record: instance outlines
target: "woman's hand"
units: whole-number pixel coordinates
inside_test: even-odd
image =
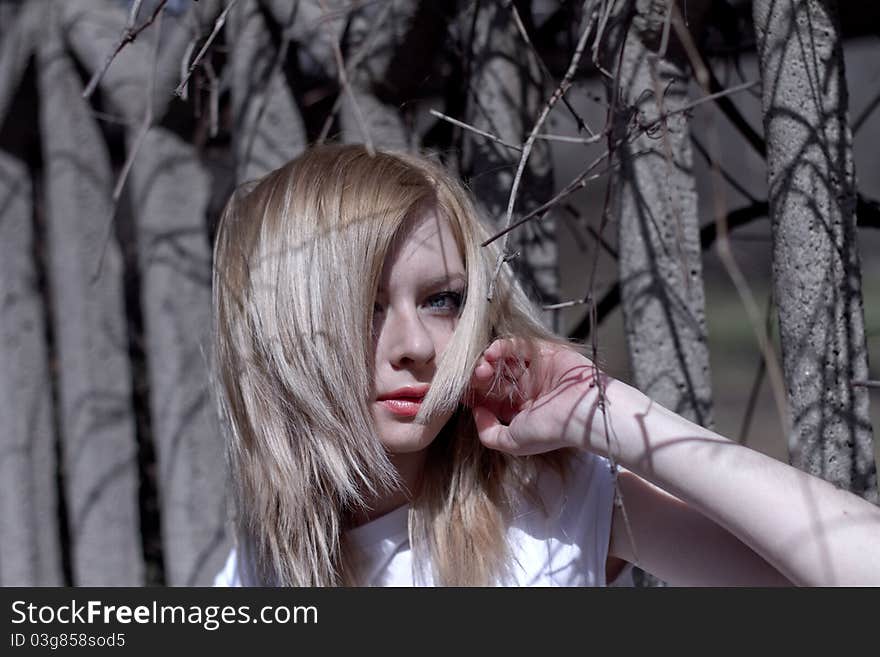
[[[598,408],[599,393],[597,382],[604,384],[605,376],[590,360],[572,350],[552,343],[539,342],[530,350],[523,341],[515,339],[498,339],[487,348],[478,362],[473,373],[467,402],[471,407],[481,442],[488,447],[516,455],[536,454],[566,447],[600,447],[590,445],[590,426]]]

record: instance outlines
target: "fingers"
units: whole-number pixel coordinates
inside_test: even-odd
[[[525,391],[527,372],[526,368],[518,368],[512,367],[505,362],[491,363],[482,358],[475,368],[471,379],[469,393],[470,405],[480,404],[494,406],[502,403],[514,412],[525,399]]]
[[[494,413],[489,409],[483,406],[477,406],[471,409],[480,441],[488,448],[514,454],[518,454],[518,446],[512,438],[508,427],[501,423]]]
[[[520,339],[500,339],[494,341],[482,354],[473,371],[466,402],[469,406],[482,405],[493,410],[502,421],[509,422],[527,397],[527,385],[530,380],[528,374],[529,360],[526,355],[529,351],[526,343]]]
[[[514,382],[520,378],[530,366],[530,360],[526,344],[521,339],[498,339],[493,342],[484,352],[477,364],[474,374],[477,382],[486,382],[492,379],[501,377],[510,382]]]
[[[525,341],[519,338],[502,338],[494,341],[483,353],[483,357],[487,362],[492,363],[503,361],[514,361],[528,367],[531,359],[529,355],[530,350]]]

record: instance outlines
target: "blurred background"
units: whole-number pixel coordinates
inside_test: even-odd
[[[211,242],[218,215],[235,186],[275,169],[313,143],[335,141],[428,153],[462,176],[492,226],[527,220],[501,241],[511,265],[556,331],[586,343],[609,374],[637,385],[657,401],[746,444],[876,500],[876,389],[860,384],[876,380],[880,324],[880,6],[875,3],[717,0],[437,0],[0,0],[0,585],[209,585],[231,546],[222,428],[210,387]],[[730,222],[729,259],[720,258],[715,230],[719,216]],[[774,398],[770,373],[775,365],[785,383]],[[758,337],[766,333],[773,350],[769,368]],[[779,414],[778,396],[792,409]]]

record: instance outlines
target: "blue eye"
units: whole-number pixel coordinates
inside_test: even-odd
[[[462,304],[462,293],[450,290],[447,290],[431,296],[427,299],[425,306],[430,310],[443,313],[457,314]]]

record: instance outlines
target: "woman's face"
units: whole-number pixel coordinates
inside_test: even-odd
[[[373,324],[375,365],[375,380],[372,410],[381,443],[391,455],[416,454],[431,444],[449,417],[436,417],[427,426],[413,422],[436,369],[436,365],[454,330],[463,298],[466,276],[463,259],[447,220],[429,209],[411,220],[392,246],[385,260],[375,303]]]

